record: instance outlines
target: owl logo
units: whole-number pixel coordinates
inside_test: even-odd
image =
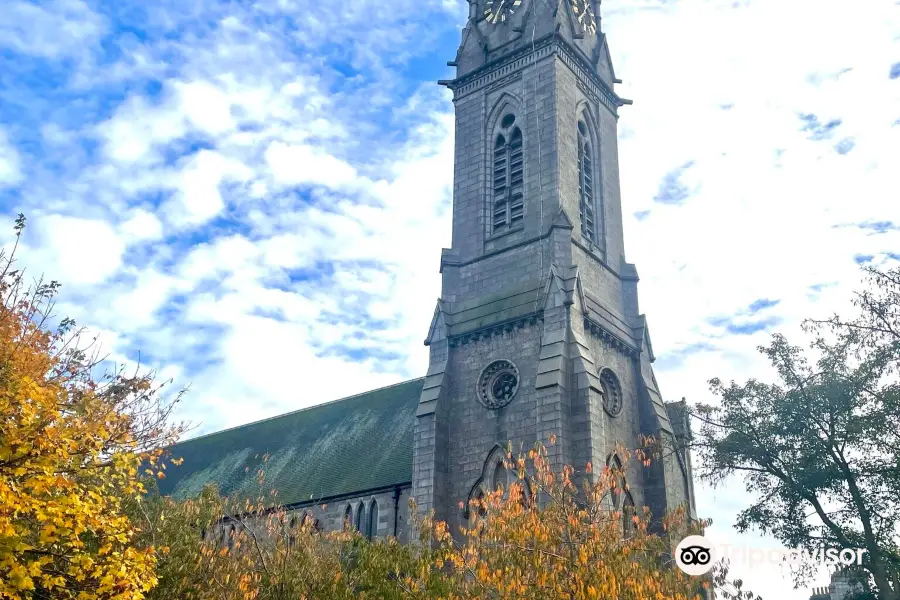
[[[684,572],[690,575],[697,576],[704,575],[710,571],[715,561],[715,550],[711,542],[702,536],[693,535],[685,538],[677,545],[675,552],[675,561],[678,567]]]

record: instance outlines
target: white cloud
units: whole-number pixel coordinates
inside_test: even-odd
[[[34,263],[43,267],[43,271],[49,279],[58,279],[62,284],[83,285],[92,285],[101,284],[118,271],[122,261],[125,245],[112,226],[104,221],[57,215],[47,215],[35,220],[33,224],[37,232],[37,240],[28,256],[34,256]]]
[[[153,327],[157,322],[156,311],[163,307],[166,302],[176,290],[185,290],[189,288],[189,283],[151,269],[145,269],[134,273],[126,288],[115,295],[110,305],[112,311],[111,315],[119,331],[130,332],[144,328]]]
[[[202,150],[189,159],[181,172],[179,185],[171,210],[170,219],[178,224],[189,225],[197,225],[209,220],[219,214],[226,207],[219,187],[224,183],[246,181],[252,176],[252,172],[248,167],[238,160],[226,157],[216,152]]]
[[[220,237],[213,242],[196,246],[182,261],[179,270],[183,276],[196,280],[219,275],[225,272],[231,272],[248,268],[260,253],[259,248],[245,237],[237,235],[226,237]]]
[[[98,134],[104,140],[106,153],[111,160],[129,165],[154,158],[151,153],[157,148],[186,134],[186,127],[184,115],[176,111],[168,111],[152,104],[142,97],[133,97],[120,105],[113,117],[98,127]]]
[[[95,44],[107,28],[102,17],[92,11],[86,3],[80,0],[53,0],[42,5],[20,0],[6,0],[3,7],[3,18],[0,22],[0,46],[25,54],[49,58],[63,58],[81,53]]]
[[[19,155],[16,149],[9,141],[5,133],[0,129],[0,188],[17,184],[22,180],[21,164]]]
[[[220,135],[231,131],[235,126],[235,122],[231,114],[231,108],[229,96],[224,90],[207,82],[196,81],[185,83],[178,82],[174,85],[181,109],[192,124],[201,131],[214,135]]]
[[[809,286],[836,280],[852,286],[859,278],[853,255],[884,252],[897,245],[897,231],[873,237],[856,228],[834,229],[835,224],[890,218],[889,170],[872,168],[873,162],[896,151],[899,133],[889,127],[898,95],[884,68],[871,68],[869,56],[888,56],[889,35],[872,35],[865,22],[879,21],[877,2],[866,6],[873,13],[846,20],[839,12],[793,3],[787,20],[781,3],[757,2],[744,8],[705,10],[698,3],[680,2],[654,13],[613,13],[607,20],[619,75],[627,80],[635,105],[622,110],[622,121],[632,134],[620,144],[628,252],[645,278],[642,288],[643,307],[650,316],[658,349],[705,341],[704,321],[715,314],[732,314],[761,297],[784,300],[774,311],[794,332],[799,318],[827,313],[841,304],[808,303]],[[681,207],[664,207],[652,202],[663,175],[689,160],[696,161],[688,174],[700,187]],[[810,140],[799,115],[814,113],[823,121],[841,118],[840,133],[831,140]],[[692,81],[690,94],[671,94],[688,70],[717,75]],[[769,24],[765,43],[742,43],[756,21]],[[830,33],[837,28],[849,39],[859,39],[863,50],[836,48]],[[832,147],[841,136],[855,136],[858,145],[848,155],[839,155]],[[741,354],[752,354],[753,344],[739,337],[716,340],[718,346],[746,348]],[[859,87],[871,90],[873,100],[864,112],[857,109]],[[837,74],[848,67],[853,70],[819,84],[810,83],[812,74]],[[787,30],[803,22],[802,51],[793,53],[798,33],[787,34]],[[626,217],[642,209],[651,213],[641,222]],[[678,53],[658,53],[654,49],[679,44]],[[701,384],[691,390],[702,399]],[[615,43],[620,38],[634,43]]]
[[[217,415],[217,422],[227,426],[245,423],[248,415],[236,408],[250,405],[253,419],[277,415],[289,407],[296,409],[396,382],[396,375],[388,373],[376,373],[373,361],[348,361],[344,358],[318,356],[309,345],[309,329],[297,324],[281,322],[263,317],[243,316],[231,324],[230,331],[222,341],[223,362],[216,369],[200,376],[194,385],[204,390],[195,409]],[[222,407],[234,407],[230,411]]]
[[[120,229],[129,241],[135,242],[159,239],[163,234],[163,225],[156,215],[143,209],[138,208],[132,211],[131,216],[120,225]]]
[[[354,181],[357,175],[356,170],[346,162],[321,150],[304,145],[290,145],[276,140],[266,149],[265,158],[276,182],[289,185],[321,185],[338,188]]]

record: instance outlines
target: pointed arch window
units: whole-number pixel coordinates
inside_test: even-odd
[[[289,522],[289,531],[288,540],[289,546],[293,546],[296,541],[296,533],[298,525],[298,521],[296,516],[293,516]],[[302,520],[300,522],[302,525]]]
[[[292,531],[307,531],[312,519],[311,513],[306,510],[302,510],[299,514],[292,517],[290,521],[290,526]]]
[[[368,518],[366,532],[366,537],[370,540],[374,539],[377,535],[378,517],[378,508],[377,501],[373,499],[369,508]]]
[[[621,503],[621,498],[625,483],[623,472],[623,464],[620,458],[617,454],[613,454],[608,457],[606,462],[607,468],[611,470],[614,481],[614,486],[604,493],[602,500],[604,507],[611,512],[619,510]]]
[[[493,491],[501,487],[505,492],[507,489],[507,470],[502,460],[499,460],[495,465],[493,477]]]
[[[489,495],[501,488],[503,496],[501,501],[505,501],[510,498],[510,494],[515,494],[522,506],[527,507],[532,505],[532,492],[527,477],[520,478],[514,462],[503,448],[497,444],[489,454],[482,467],[481,475],[470,490],[464,509],[464,517],[472,522],[473,519],[487,517],[487,511],[484,503]]]
[[[593,243],[597,242],[595,211],[594,160],[594,154],[587,126],[583,120],[578,121],[578,155],[579,205],[582,237]]]
[[[614,471],[616,481],[614,489],[604,497],[604,502],[609,510],[619,512],[622,520],[621,529],[623,536],[628,537],[634,535],[637,528],[634,518],[637,514],[636,506],[625,477],[623,463],[618,455],[614,454],[607,460],[607,466]]]
[[[471,496],[470,500],[467,504],[466,513],[469,519],[480,518],[484,518],[487,516],[486,501],[486,494],[482,488],[478,488]]]
[[[363,514],[365,509],[364,503],[360,502],[357,508],[354,526],[357,531],[362,533]]]
[[[348,504],[345,509],[343,521],[343,528],[347,529],[351,528],[353,524],[352,521],[352,505]]]
[[[626,538],[634,534],[636,527],[634,520],[636,513],[634,501],[630,493],[625,491],[621,509],[623,521],[623,533]]]
[[[496,136],[493,149],[492,172],[492,232],[499,233],[508,230],[522,223],[524,216],[524,166],[522,131],[515,124],[515,114],[506,114],[500,122],[500,132]]]

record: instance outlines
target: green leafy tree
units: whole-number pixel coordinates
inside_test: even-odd
[[[837,314],[826,320],[809,320],[806,325],[812,331],[827,329],[836,334],[844,341],[856,349],[858,356],[879,357],[889,363],[888,369],[896,369],[900,364],[900,267],[883,271],[873,267],[866,267],[862,270],[866,276],[866,287],[854,295],[853,305],[859,310],[853,319],[845,319]]]
[[[735,473],[742,475],[747,490],[758,500],[738,514],[737,529],[742,532],[753,528],[774,536],[789,547],[813,551],[825,547],[865,549],[862,565],[883,600],[900,599],[900,548],[897,543],[900,521],[900,391],[896,376],[898,349],[897,324],[900,272],[882,274],[870,271],[872,288],[856,296],[860,314],[850,321],[835,317],[827,321],[807,323],[812,337],[808,350],[790,344],[783,335],[774,335],[770,344],[759,348],[777,372],[779,383],[766,383],[753,379],[741,384],[711,379],[711,390],[721,399],[719,405],[699,405],[694,414],[703,422],[696,442],[702,458],[701,476],[716,485]],[[803,583],[812,572],[813,564],[794,571],[796,583]]]

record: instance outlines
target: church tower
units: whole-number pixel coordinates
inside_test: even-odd
[[[614,93],[616,80],[595,0],[470,0],[469,17],[455,61],[456,78],[440,82],[452,90],[456,119],[452,246],[441,254],[442,290],[425,343],[430,349],[430,363],[416,415],[412,492],[421,511],[432,510],[454,530],[467,519],[468,500],[507,481],[501,462],[506,443],[527,449],[554,436],[558,442],[547,448],[553,465],[600,466],[620,460],[614,453],[617,443],[627,448],[641,448],[641,435],[653,435],[670,449],[648,467],[632,460],[626,473],[631,492],[618,501],[651,508],[656,517],[685,503],[693,515],[693,486],[689,454],[677,449],[690,433],[683,404],[664,404],[651,367],[654,358],[646,320],[638,309],[636,268],[625,260],[617,149],[617,110],[630,103]]]

